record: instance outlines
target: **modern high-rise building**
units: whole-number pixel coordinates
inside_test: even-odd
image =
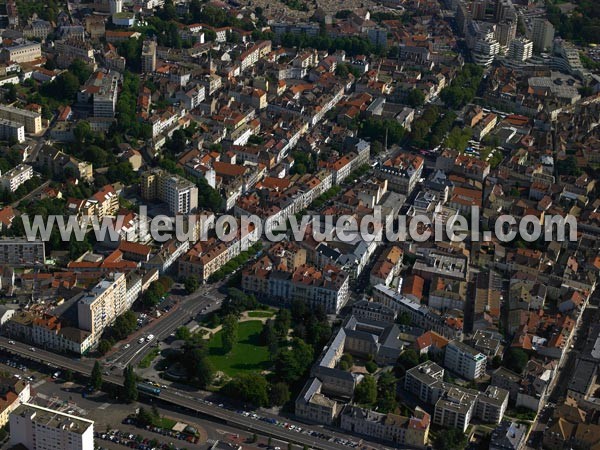
[[[498,42],[500,46],[505,48],[509,46],[512,40],[516,38],[517,24],[515,20],[504,20],[496,25],[495,38]]]
[[[475,20],[484,20],[485,18],[486,11],[487,5],[487,0],[477,0],[473,2],[471,12],[472,18]]]
[[[514,19],[516,16],[516,12],[513,4],[511,0],[497,0],[496,5],[495,18],[497,22],[500,22],[507,19]]]
[[[77,303],[78,311],[78,320],[79,328],[92,332],[92,345],[96,344],[105,328],[113,323],[116,318],[130,308],[130,306],[127,301],[126,288],[126,276],[122,273],[115,273],[99,283],[86,295]]]
[[[15,409],[10,415],[10,447],[19,445],[30,450],[94,450],[94,440],[93,421],[72,415],[28,403],[24,403]]]
[[[533,27],[532,38],[534,51],[539,52],[543,52],[547,50],[552,47],[554,36],[554,27],[548,20],[541,18],[537,18],[534,20]]]
[[[453,340],[447,345],[445,353],[444,366],[448,369],[462,377],[469,380],[474,380],[484,375],[487,361],[487,357],[482,353],[459,341]]]
[[[123,0],[109,0],[109,6],[111,15],[112,14],[117,14],[122,12],[123,2]]]
[[[156,58],[157,46],[156,41],[152,40],[144,40],[143,44],[141,57],[142,73],[150,73],[156,71]]]
[[[525,38],[519,38],[513,40],[510,44],[508,53],[507,55],[510,59],[523,62],[532,57],[533,51],[533,43],[529,40]]]
[[[159,200],[168,203],[171,214],[187,214],[195,212],[198,206],[198,189],[195,184],[179,176],[170,173],[161,169],[146,172],[142,175],[141,186],[142,198],[146,200]]]

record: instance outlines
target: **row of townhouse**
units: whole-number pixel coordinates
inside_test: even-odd
[[[254,192],[239,199],[234,208],[234,212],[238,217],[255,215],[261,218],[263,233],[270,233],[284,225],[289,217],[305,209],[318,197],[327,191],[332,185],[332,174],[326,171],[321,171],[313,176],[308,176],[297,183],[289,186],[281,192],[278,187],[271,188],[267,178],[262,183],[262,192],[271,197],[270,205],[264,206],[261,198],[262,194]]]
[[[301,300],[313,307],[322,306],[328,314],[336,314],[345,306],[349,297],[349,277],[343,270],[334,266],[327,266],[321,269],[308,264],[303,264],[298,267],[285,270],[279,270],[268,256],[264,256],[242,273],[242,289],[270,302],[278,302],[289,305],[293,300]]]
[[[243,71],[250,67],[254,65],[262,58],[271,52],[272,45],[271,41],[262,41],[255,44],[243,52],[241,54],[239,58],[240,66],[240,70]]]
[[[178,277],[196,276],[200,282],[204,283],[208,281],[211,276],[226,264],[242,252],[247,250],[260,239],[258,227],[254,227],[250,224],[247,230],[242,230],[238,228],[236,237],[232,240],[228,242],[222,242],[212,238],[206,241],[200,241],[185,254],[178,262]]]

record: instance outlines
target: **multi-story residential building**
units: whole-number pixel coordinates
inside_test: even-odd
[[[8,424],[11,413],[20,405],[29,401],[31,396],[31,386],[27,381],[14,378],[0,378],[0,426],[4,427]]]
[[[399,274],[403,258],[403,250],[398,246],[392,246],[383,252],[373,267],[370,274],[370,281],[371,285],[383,284],[387,286],[391,285],[393,278]]]
[[[45,260],[45,247],[44,243],[41,239],[30,241],[24,238],[0,238],[0,264],[5,265],[17,266],[28,265],[43,264]]]
[[[23,164],[19,164],[19,165],[0,176],[0,185],[5,189],[11,192],[15,192],[22,184],[33,177],[33,168],[29,165]]]
[[[435,404],[433,423],[441,426],[458,429],[465,432],[474,413],[476,398],[476,391],[472,391],[455,387],[452,387],[439,398]]]
[[[445,318],[419,302],[410,299],[388,287],[382,284],[373,287],[374,300],[394,310],[397,314],[404,313],[409,315],[414,326],[417,326],[434,331],[450,339],[462,339],[462,327],[458,328],[450,325]]]
[[[156,61],[157,45],[156,41],[152,40],[144,40],[142,48],[141,62],[142,66],[142,73],[153,73],[156,69]]]
[[[422,401],[428,404],[434,404],[437,399],[439,390],[438,385],[443,379],[444,375],[444,369],[432,361],[427,361],[407,371],[405,375],[404,386],[405,390],[415,395]]]
[[[97,344],[102,333],[106,327],[113,323],[116,318],[127,310],[126,277],[124,273],[115,273],[99,283],[78,302],[78,318],[79,328],[86,330],[91,332],[93,345]]]
[[[521,37],[522,38],[515,39],[510,42],[508,54],[507,55],[510,59],[521,62],[525,61],[532,57],[533,53],[533,42],[525,38]]]
[[[7,323],[5,329],[5,334],[10,337],[21,341],[38,345],[46,349],[58,352],[74,353],[80,355],[87,353],[92,347],[91,333],[77,328],[64,326],[56,316],[46,315],[36,315],[28,311],[24,311],[14,315]]]
[[[271,52],[271,41],[262,41],[257,43],[242,53],[239,58],[240,62],[240,70],[244,70],[247,68],[252,66],[258,62],[258,60],[267,54]]]
[[[430,288],[428,305],[433,308],[442,311],[449,309],[458,309],[464,312],[467,299],[468,285],[467,281],[461,281],[440,276],[434,276],[431,282]]]
[[[161,275],[169,270],[182,255],[189,250],[190,243],[187,239],[181,242],[176,239],[171,239],[163,244],[161,248],[155,256],[151,258],[148,262],[143,264],[147,270],[156,269]]]
[[[482,353],[459,341],[453,340],[447,345],[445,353],[444,366],[449,370],[469,380],[474,380],[484,375],[487,361],[487,357]]]
[[[83,210],[88,216],[97,216],[101,221],[104,216],[112,216],[118,211],[119,205],[119,198],[112,185],[107,185],[103,187],[84,203]]]
[[[174,214],[187,214],[195,212],[198,206],[198,189],[195,184],[183,178],[160,169],[156,169],[151,171],[145,172],[142,176],[141,186],[142,198],[146,200],[159,200],[168,203],[170,212]]]
[[[10,414],[10,446],[20,446],[32,450],[94,450],[94,440],[93,421],[58,411],[27,403],[23,403]]]
[[[507,408],[509,399],[509,393],[507,390],[494,386],[488,386],[484,393],[480,393],[477,397],[475,416],[479,418],[486,423],[494,423],[499,424]]]
[[[376,302],[372,302],[367,300],[360,300],[352,305],[352,315],[360,319],[365,319],[383,322],[393,322],[396,318],[396,314],[393,309]]]
[[[554,26],[547,20],[543,18],[536,18],[533,22],[532,39],[533,45],[533,49],[537,52],[543,52],[553,47],[552,46],[554,36]]]
[[[529,425],[508,420],[505,420],[492,431],[489,449],[492,450],[518,450],[525,447],[525,441],[528,434],[528,426]],[[562,446],[564,440],[558,445]]]
[[[23,142],[25,139],[25,129],[23,124],[16,122],[4,119],[0,119],[0,139],[5,140],[9,140],[13,139],[19,143]]]
[[[22,43],[3,48],[0,53],[0,57],[3,62],[24,63],[34,61],[42,57],[40,43],[25,42]]]
[[[431,418],[429,414],[417,407],[413,416],[409,418],[392,413],[384,414],[351,405],[345,406],[340,415],[340,426],[343,430],[384,441],[392,442],[395,444],[412,448],[425,448],[428,437]]]
[[[96,67],[94,56],[94,50],[92,46],[89,42],[73,38],[54,42],[57,55],[57,62],[60,67],[67,67],[76,59],[80,59],[87,64],[93,67]]]
[[[93,102],[93,113],[94,117],[110,118],[114,117],[118,93],[118,86],[120,78],[120,74],[115,71],[98,71],[91,75],[83,87],[78,93],[77,97],[79,103],[87,103],[91,98]]]
[[[413,190],[421,177],[424,165],[424,160],[421,156],[402,153],[394,158],[388,160],[381,164],[377,165],[375,171],[377,176],[388,181],[388,188],[405,195],[409,195]]]
[[[42,123],[41,114],[27,110],[5,105],[0,105],[0,118],[14,122],[23,124],[27,133],[37,134],[42,131]]]
[[[462,388],[443,381],[444,369],[432,361],[427,361],[407,371],[405,377],[404,388],[416,396],[422,401],[430,405],[435,405],[434,423],[443,426],[458,428],[464,431],[469,424],[471,417],[475,417],[485,422],[499,423],[502,419],[508,405],[509,391],[493,386],[488,387],[485,392]]]
[[[175,98],[188,110],[192,110],[198,107],[205,99],[205,87],[202,85],[198,85],[194,87],[185,91],[178,91]]]
[[[322,270],[310,265],[303,265],[292,272],[288,272],[276,270],[271,261],[266,257],[256,262],[253,266],[243,272],[242,281],[242,288],[265,299],[286,301],[301,300],[312,306],[322,306],[329,314],[337,314],[346,303],[349,297],[349,276],[338,267],[328,265]]]

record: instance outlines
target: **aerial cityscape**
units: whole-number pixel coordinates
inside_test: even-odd
[[[20,450],[381,450],[404,449],[443,450],[600,450],[600,437],[600,247],[600,2],[587,0],[0,0],[0,448]]]

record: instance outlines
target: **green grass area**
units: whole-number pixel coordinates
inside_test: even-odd
[[[247,313],[249,317],[256,318],[268,318],[273,317],[274,313],[270,311],[250,311]]]
[[[170,430],[175,426],[177,422],[174,420],[169,418],[161,417],[154,423],[154,425],[161,428]]]
[[[270,368],[268,348],[260,343],[260,334],[264,325],[259,321],[247,321],[239,323],[238,341],[231,352],[227,354],[223,354],[221,338],[222,330],[215,334],[209,343],[209,358],[215,369],[223,372],[230,376],[234,376],[237,374],[248,371],[260,371]]]
[[[160,350],[157,348],[153,348],[150,353],[147,354],[140,362],[138,366],[140,368],[149,368],[152,363],[153,360],[160,354]]]

